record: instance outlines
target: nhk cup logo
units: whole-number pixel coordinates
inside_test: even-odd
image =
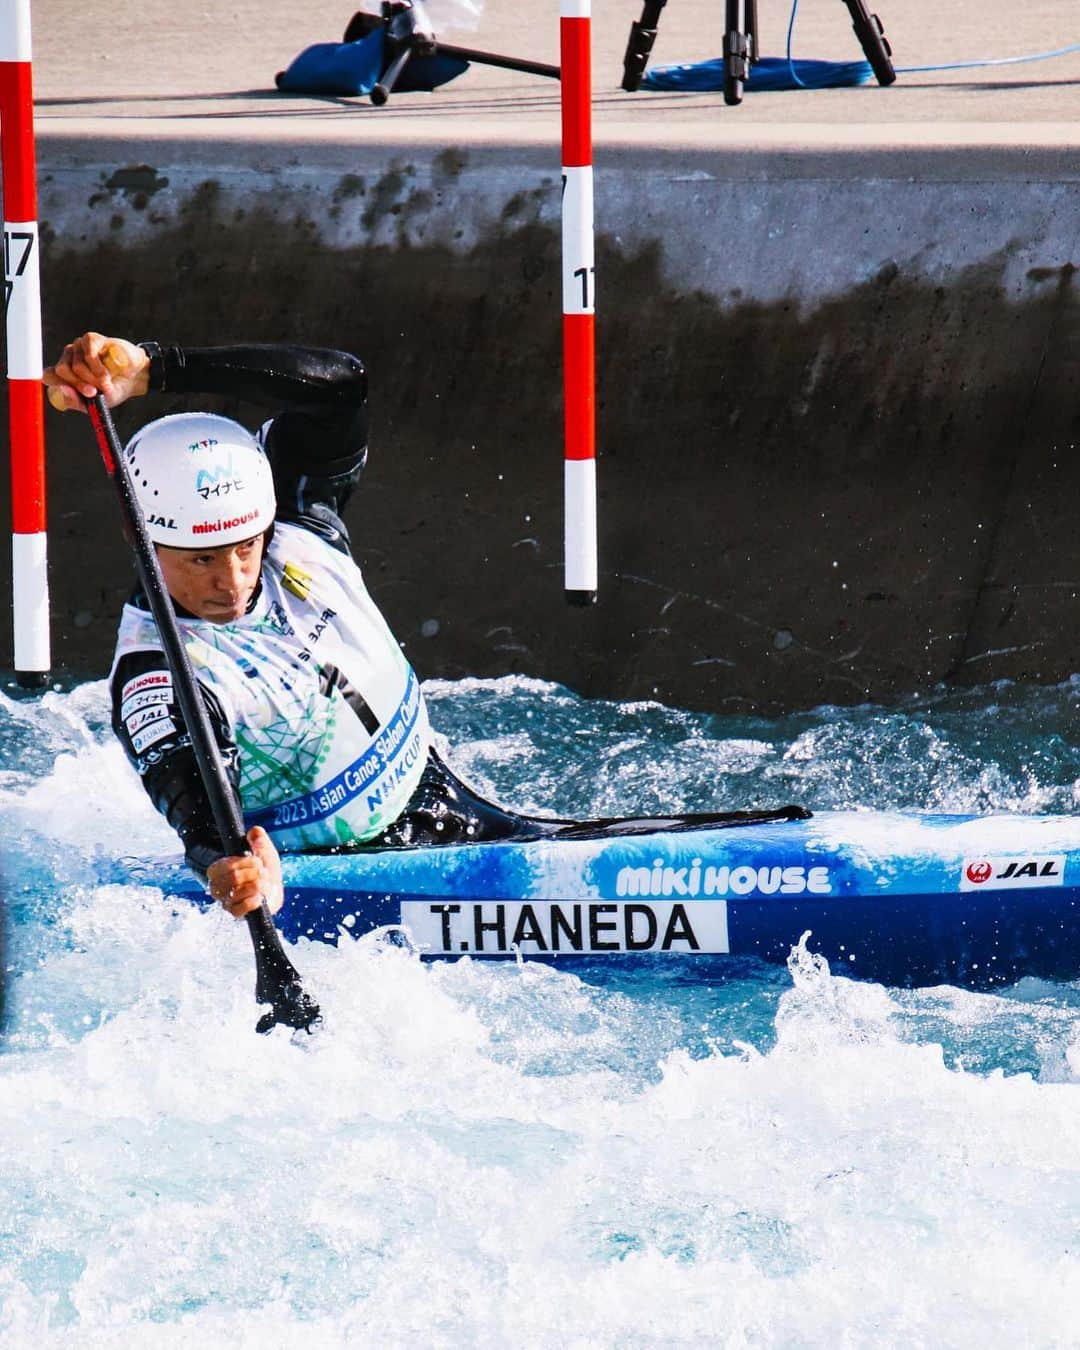
[[[1063,886],[1066,854],[1049,855],[1018,855],[964,860],[960,881],[960,891],[1055,887]]]

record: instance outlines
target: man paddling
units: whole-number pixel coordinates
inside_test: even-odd
[[[543,832],[545,823],[514,816],[474,795],[436,756],[418,680],[364,585],[341,514],[367,459],[366,373],[360,360],[344,352],[287,345],[192,348],[133,342],[90,332],[73,341],[43,376],[51,404],[59,411],[82,411],[100,391],[110,408],[147,393],[227,395],[272,407],[276,413],[254,434],[229,417],[185,412],[150,421],[127,443],[125,458],[219,745],[244,810],[251,855],[224,858],[159,636],[144,596],[138,590],[124,607],[110,679],[113,726],[151,799],[180,836],[189,863],[230,913],[240,918],[265,899],[275,912],[283,901],[279,848],[291,851],[503,838]]]

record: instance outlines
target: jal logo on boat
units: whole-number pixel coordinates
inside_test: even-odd
[[[672,866],[659,857],[649,866],[620,868],[616,877],[616,895],[621,897],[668,898],[685,896],[770,895],[833,894],[829,871],[826,866],[781,865],[703,866],[702,858],[693,858],[688,866]]]
[[[961,876],[960,889],[966,891],[985,889],[1030,888],[1063,886],[1066,855],[1053,855],[1020,855],[997,858],[984,858],[965,860]]]

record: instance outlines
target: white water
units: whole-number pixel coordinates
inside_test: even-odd
[[[11,1011],[0,1063],[0,1345],[21,1347],[668,1346],[1071,1346],[1080,1336],[1080,986],[1025,986],[998,996],[947,989],[901,993],[833,978],[803,951],[786,971],[743,972],[712,990],[652,977],[601,988],[536,965],[421,964],[407,951],[372,938],[336,949],[301,943],[294,958],[326,1015],[317,1036],[254,1035],[251,950],[244,930],[221,914],[171,909],[153,889],[99,880],[117,854],[153,854],[172,845],[107,736],[100,685],[37,704],[3,704],[8,751],[1,783]],[[529,724],[561,718],[567,745],[548,770],[574,782],[593,770],[597,795],[609,789],[592,732],[608,716],[619,724],[607,748],[637,739],[636,772],[668,774],[687,726],[652,728],[643,712],[567,707],[564,690],[499,682],[521,725],[489,724],[472,743],[472,767],[495,778],[539,754]],[[776,726],[753,752],[714,722],[697,730],[692,774],[706,758],[781,762],[808,729]],[[1009,772],[998,758],[961,773],[959,748],[947,767],[964,780]],[[436,691],[437,721],[453,721],[454,689]],[[1030,789],[1052,795],[1072,788],[1045,779]],[[580,730],[590,759],[569,748]]]

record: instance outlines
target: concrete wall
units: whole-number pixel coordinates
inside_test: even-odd
[[[39,143],[47,352],[86,327],[189,344],[287,338],[350,348],[369,363],[373,457],[349,518],[372,589],[423,676],[523,672],[561,681],[586,694],[731,710],[894,698],[943,680],[1060,679],[1080,667],[1073,505],[1080,497],[1078,435],[1080,171],[1067,151],[687,151],[611,146],[597,155],[601,600],[593,611],[571,611],[562,602],[559,183],[550,147],[392,149],[377,144],[83,141],[49,134]],[[49,413],[55,664],[81,674],[104,671],[130,568],[86,424]],[[176,405],[158,398],[121,411],[122,431]],[[10,668],[10,633],[3,632],[0,658]],[[225,409],[254,421],[259,409]]]

